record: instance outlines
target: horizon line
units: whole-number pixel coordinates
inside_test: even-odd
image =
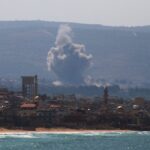
[[[140,25],[111,25],[96,23],[87,23],[75,21],[76,22],[70,21],[61,21],[47,20],[41,19],[43,20],[39,19],[8,19],[10,20],[7,19],[5,20],[0,20],[0,22],[32,22],[32,21],[36,22],[37,21],[42,22],[57,23],[65,23],[74,24],[89,25],[101,26],[110,27],[125,27],[129,28],[140,27],[150,27],[150,24]]]

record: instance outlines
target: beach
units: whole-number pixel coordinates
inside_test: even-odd
[[[128,132],[131,130],[117,130],[119,129],[115,130],[98,130],[78,129],[62,128],[37,128],[34,130],[30,130],[16,129],[12,129],[0,128],[0,134],[4,134],[9,133],[7,134],[11,133],[10,134],[29,133],[43,133],[56,134],[54,133],[59,134],[67,134],[71,133],[70,134],[87,133],[106,133],[121,132]]]

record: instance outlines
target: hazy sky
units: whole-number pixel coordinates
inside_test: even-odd
[[[37,20],[60,21],[79,22],[84,23],[101,24],[108,25],[126,25],[130,26],[139,25],[150,25],[150,0],[0,0],[0,20]]]

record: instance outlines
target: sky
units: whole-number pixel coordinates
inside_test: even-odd
[[[54,21],[73,22],[93,24],[97,24],[117,26],[135,26],[150,25],[150,0],[0,0],[0,20],[39,20]]]

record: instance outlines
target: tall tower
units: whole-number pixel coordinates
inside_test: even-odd
[[[24,97],[26,97],[30,99],[34,99],[34,97],[38,95],[38,82],[37,75],[33,76],[22,76],[22,93]]]
[[[108,86],[104,87],[104,95],[103,96],[105,105],[109,104],[108,103],[108,95],[109,97],[108,92],[108,87],[106,87]]]

